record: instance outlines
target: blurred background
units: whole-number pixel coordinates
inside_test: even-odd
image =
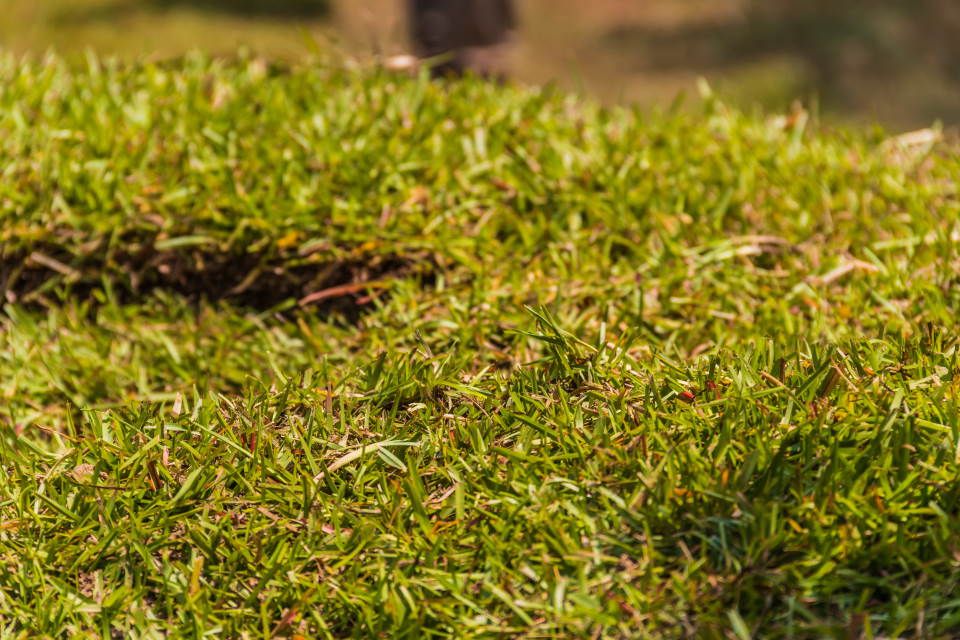
[[[551,81],[598,96],[606,102],[638,102],[645,105],[668,104],[683,90],[693,95],[697,78],[706,77],[721,96],[743,107],[784,111],[795,100],[816,101],[825,120],[839,122],[879,122],[891,129],[921,128],[939,119],[949,126],[960,123],[960,0],[518,0],[522,23],[513,59],[513,77],[520,82],[539,83]],[[0,48],[40,54],[50,49],[67,54],[88,50],[124,56],[172,57],[195,48],[217,54],[235,54],[241,47],[268,57],[295,59],[315,53],[317,47],[340,56],[359,59],[409,52],[403,0],[0,0]]]

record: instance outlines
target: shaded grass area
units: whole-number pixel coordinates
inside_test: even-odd
[[[326,0],[170,0],[153,0],[152,4],[162,8],[181,6],[193,7],[205,10],[231,13],[260,18],[315,18],[328,16],[330,12],[330,3]]]
[[[52,21],[54,26],[67,29],[72,23],[88,24],[106,21],[121,21],[130,17],[151,12],[161,12],[182,9],[236,16],[249,19],[286,21],[298,19],[315,20],[328,18],[330,13],[330,4],[325,0],[235,0],[231,1],[219,0],[117,0],[113,2],[100,3],[96,2],[67,5],[55,13]]]
[[[272,57],[301,59],[317,46],[306,33],[316,34],[330,30],[332,17],[329,6],[318,0],[291,0],[287,5],[280,2],[219,2],[215,0],[42,0],[36,1],[11,0],[0,17],[0,46],[7,50],[38,55],[53,50],[63,55],[79,57],[92,50],[103,56],[172,58],[197,49],[220,54],[232,54],[242,47],[252,49]]]
[[[956,577],[960,515],[957,315],[960,305],[960,202],[955,181],[960,155],[934,131],[893,139],[878,131],[822,130],[802,111],[767,118],[744,115],[708,95],[702,112],[649,113],[601,107],[557,92],[493,86],[469,79],[448,85],[381,72],[188,58],[176,63],[121,66],[92,59],[80,68],[54,60],[0,64],[0,219],[7,302],[0,325],[0,462],[0,616],[13,634],[266,637],[729,637],[951,636],[960,622]],[[277,294],[265,302],[220,294],[213,282],[234,289],[238,275]],[[351,301],[344,307],[297,303],[311,293]]]

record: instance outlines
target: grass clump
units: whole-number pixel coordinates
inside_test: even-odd
[[[957,579],[960,514],[957,331],[960,214],[956,150],[931,131],[892,139],[879,132],[817,130],[801,110],[776,119],[744,115],[711,98],[701,114],[609,110],[553,91],[491,86],[471,79],[448,85],[384,74],[190,57],[172,65],[4,61],[0,73],[0,228],[5,312],[2,320],[0,446],[0,613],[5,633],[59,636],[394,637],[952,636],[960,622]]]

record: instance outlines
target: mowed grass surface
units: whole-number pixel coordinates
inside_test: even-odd
[[[771,637],[954,637],[960,627],[960,438],[957,316],[960,305],[960,155],[932,131],[892,140],[879,131],[820,131],[801,111],[777,118],[742,115],[710,97],[701,113],[606,110],[567,95],[466,81],[447,85],[382,73],[188,58],[176,63],[121,66],[93,59],[73,68],[57,60],[0,62],[0,267],[5,305],[1,323],[0,633],[5,637]]]

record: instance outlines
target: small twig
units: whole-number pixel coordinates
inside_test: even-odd
[[[789,390],[789,388],[783,381],[772,375],[764,371],[760,371],[759,375],[768,381],[775,385]]]
[[[810,279],[817,284],[826,285],[833,283],[846,275],[856,270],[864,271],[872,273],[876,273],[880,271],[878,267],[871,263],[859,260],[852,260],[835,268],[826,274],[820,277],[814,276]]]
[[[325,289],[306,296],[300,299],[298,303],[301,307],[316,303],[323,300],[359,292],[369,288],[386,288],[390,286],[390,283],[383,281],[368,281],[337,286]]]
[[[79,278],[80,274],[77,270],[57,260],[38,251],[35,251],[30,254],[29,259],[34,262],[68,277],[75,278]]]

